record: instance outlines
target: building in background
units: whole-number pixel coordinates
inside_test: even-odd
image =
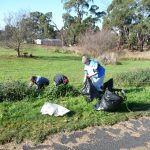
[[[59,39],[38,39],[34,40],[34,43],[40,45],[54,46],[62,46],[62,41]]]

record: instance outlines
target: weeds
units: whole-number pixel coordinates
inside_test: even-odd
[[[123,73],[119,74],[114,78],[116,85],[121,86],[137,86],[150,85],[150,69],[144,69],[146,70],[138,69],[140,70],[136,70],[131,72]]]
[[[72,97],[79,96],[80,94],[79,90],[70,85],[64,85],[66,86],[62,85],[58,85],[60,86],[52,86],[47,90],[45,92],[45,98],[46,96],[49,100],[53,100],[63,97]]]
[[[37,95],[36,91],[34,90],[36,89],[29,89],[26,83],[23,83],[19,81],[8,81],[10,82],[0,83],[0,102],[5,101],[3,100],[12,101],[21,100],[27,98],[36,97]]]
[[[61,97],[72,97],[79,96],[80,94],[79,90],[74,87],[70,85],[63,86],[65,85],[53,86],[53,85],[48,87],[44,90],[36,92],[35,88],[29,88],[27,84],[19,81],[10,81],[12,82],[0,83],[0,101],[17,101],[25,99],[29,99],[40,98],[46,97],[49,100],[55,100]]]

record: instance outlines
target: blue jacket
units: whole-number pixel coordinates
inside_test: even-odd
[[[97,74],[91,77],[96,78],[98,78],[105,75],[105,68],[98,63],[98,62],[94,60],[90,60],[90,61],[88,65],[85,65],[84,69],[86,74],[88,74],[89,75],[94,73],[97,72]]]
[[[38,76],[37,75],[36,84],[40,86],[43,85],[48,85],[49,84],[49,80],[47,78]]]

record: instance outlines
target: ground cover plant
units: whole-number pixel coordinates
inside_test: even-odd
[[[150,69],[146,68],[148,69],[139,69],[135,70],[125,73],[121,73],[117,75],[116,74],[115,80],[117,85],[120,86],[134,86],[138,87],[144,85],[142,86],[146,85],[150,85]]]
[[[7,82],[0,83],[0,102],[5,101],[17,101],[22,100],[26,98],[34,98],[38,96],[38,94],[35,89],[36,88],[32,88],[32,89],[28,87],[27,83],[23,83],[19,81],[12,81],[10,82],[11,81]]]
[[[145,115],[149,115],[150,105],[149,96],[150,98],[150,86],[148,85],[139,87],[135,86],[130,87],[130,86],[117,85],[115,80],[115,85],[121,88],[125,88],[127,95],[127,100],[121,107],[117,112],[113,112],[95,111],[93,108],[97,101],[97,99],[90,103],[87,103],[84,98],[79,92],[82,86],[83,76],[83,65],[81,62],[81,56],[76,54],[53,51],[47,48],[35,47],[30,50],[34,57],[32,58],[17,58],[14,52],[9,50],[4,49],[0,48],[0,82],[2,86],[5,83],[15,83],[16,87],[11,88],[8,86],[10,91],[16,89],[19,85],[19,90],[23,88],[28,84],[29,78],[32,75],[40,75],[46,77],[50,79],[50,85],[40,94],[35,96],[27,97],[21,97],[21,99],[15,96],[13,102],[10,98],[12,97],[4,97],[0,104],[0,134],[1,132],[0,141],[1,144],[12,141],[20,142],[24,139],[28,139],[39,142],[43,141],[49,134],[66,131],[70,131],[84,128],[88,126],[103,125],[111,125],[116,123],[120,121],[128,120],[130,118],[134,118]],[[123,60],[120,65],[106,65],[106,80],[119,74],[122,73],[132,72],[135,68],[138,69],[145,69],[149,68],[149,61],[137,61]],[[40,110],[45,102],[53,102],[63,106],[71,110],[70,113],[62,117],[57,117],[45,115],[40,114]],[[58,87],[63,90],[62,94],[58,89],[53,86],[53,76],[58,73],[62,73],[68,76],[70,82],[68,86],[64,88],[62,87]]]

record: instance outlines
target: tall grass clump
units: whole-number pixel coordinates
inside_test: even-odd
[[[19,81],[6,81],[8,82],[0,83],[0,102],[7,100],[8,101],[12,101],[21,100],[28,97],[29,98],[34,97],[36,96],[36,92],[35,89],[32,88],[32,89],[28,87],[29,86],[25,83],[23,83]]]
[[[115,80],[115,84],[118,86],[137,86],[150,85],[150,69],[140,69],[138,70],[137,70],[130,72],[118,74],[114,79]]]

